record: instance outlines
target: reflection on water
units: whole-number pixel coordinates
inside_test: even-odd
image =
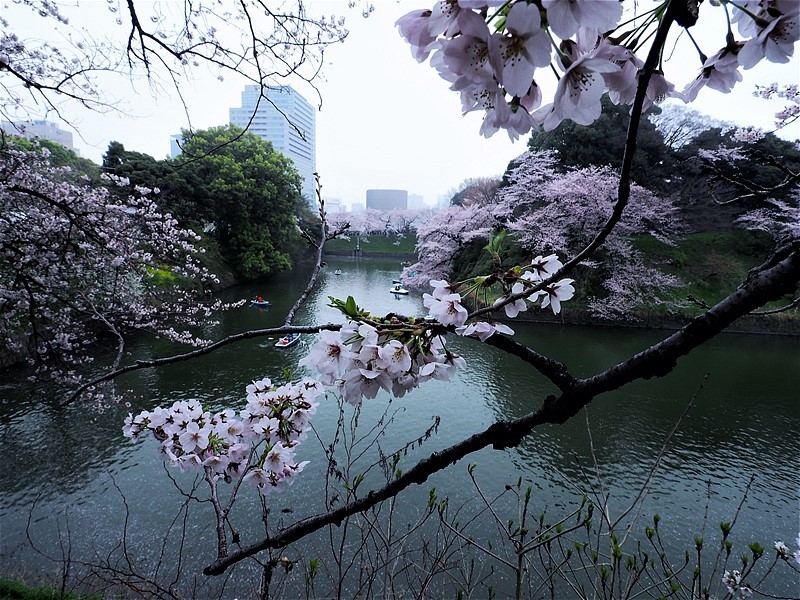
[[[662,530],[675,535],[673,550],[690,549],[708,505],[710,527],[732,517],[752,475],[756,478],[735,528],[744,544],[758,538],[770,552],[774,540],[792,541],[797,537],[800,440],[800,409],[796,387],[800,356],[798,339],[723,335],[682,360],[674,373],[660,381],[640,382],[595,399],[583,413],[565,425],[540,427],[517,448],[501,452],[485,450],[469,458],[484,489],[495,491],[521,477],[533,483],[535,509],[558,513],[579,501],[576,491],[598,489],[598,473],[612,512],[624,509],[644,484],[669,432],[690,400],[692,405],[663,454],[661,466],[653,477],[642,515],[662,514]],[[0,392],[0,454],[5,459],[0,490],[0,569],[18,573],[45,561],[29,551],[24,527],[32,513],[32,532],[44,546],[55,547],[68,519],[75,553],[100,551],[119,537],[125,519],[123,496],[129,505],[130,544],[146,564],[148,550],[169,525],[181,498],[164,474],[152,442],[133,446],[121,437],[123,415],[181,399],[200,398],[208,409],[244,406],[244,385],[267,375],[277,380],[307,352],[315,336],[304,336],[296,347],[279,350],[268,337],[253,338],[190,362],[128,374],[119,380],[120,389],[130,390],[131,407],[115,406],[97,414],[78,407],[57,408],[62,392],[52,392],[44,399],[30,388],[22,373],[5,373]],[[549,382],[504,353],[458,337],[447,342],[469,365],[453,382],[433,382],[388,405],[392,421],[379,445],[388,454],[421,434],[437,415],[442,419],[438,433],[420,449],[414,448],[401,460],[401,469],[412,466],[414,459],[454,443],[500,419],[514,418],[535,409],[554,388]],[[395,296],[387,290],[401,269],[399,261],[330,259],[318,287],[297,317],[296,323],[341,322],[341,314],[328,306],[328,298],[354,296],[360,306],[376,314],[424,315],[420,295]],[[664,337],[660,332],[513,324],[517,339],[565,363],[582,376],[602,369]],[[272,303],[266,310],[248,306],[220,315],[220,323],[203,334],[217,338],[246,330],[276,327],[305,285],[303,269],[269,283],[225,291],[225,300],[263,296]],[[291,519],[322,511],[325,464],[320,446],[307,442],[298,453],[311,463],[289,494],[269,497],[276,508],[292,508]],[[463,464],[405,492],[401,505],[410,519],[419,512],[432,485],[455,506],[474,497]],[[189,524],[196,572],[213,557],[211,522],[198,512]],[[334,401],[326,400],[313,421],[321,438],[328,444],[339,416]],[[166,342],[144,341],[131,350],[130,359],[165,356],[174,351]],[[251,509],[238,518],[250,541],[258,538],[257,502],[250,496]],[[388,395],[363,406],[362,424],[375,423],[387,407]],[[175,474],[182,485],[191,485],[191,476]],[[786,580],[787,590],[798,582]]]

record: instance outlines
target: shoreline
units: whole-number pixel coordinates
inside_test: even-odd
[[[628,321],[618,320],[602,320],[592,316],[587,310],[563,307],[560,315],[554,315],[546,309],[536,312],[530,310],[512,319],[499,315],[496,320],[506,323],[518,322],[596,327],[678,331],[691,321],[691,317],[647,315],[639,315]],[[722,331],[728,333],[800,337],[800,319],[789,319],[772,316],[761,316],[751,315],[739,319]]]

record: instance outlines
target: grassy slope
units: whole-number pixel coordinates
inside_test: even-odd
[[[67,593],[62,596],[60,591],[48,588],[34,588],[14,580],[4,578],[0,578],[0,600],[54,600],[58,599],[69,600],[100,600],[100,596],[87,596],[71,593]]]
[[[736,230],[731,231],[694,233],[682,239],[673,247],[664,245],[650,238],[640,238],[635,241],[635,247],[662,266],[663,270],[678,277],[684,282],[683,286],[665,292],[665,298],[678,302],[690,295],[712,305],[731,293],[745,279],[750,268],[762,263],[772,244],[765,234]],[[683,309],[689,314],[698,314],[702,309],[698,305],[689,305]]]

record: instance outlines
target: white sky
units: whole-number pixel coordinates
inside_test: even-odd
[[[473,113],[462,118],[459,98],[429,65],[417,63],[394,26],[396,19],[413,9],[431,6],[432,0],[374,0],[375,12],[365,20],[358,9],[348,11],[346,2],[335,0],[309,0],[310,10],[347,15],[350,34],[344,44],[327,49],[323,80],[318,83],[324,101],[317,118],[317,169],[322,176],[323,196],[342,199],[345,203],[364,202],[366,188],[399,188],[423,195],[427,204],[434,205],[439,195],[448,193],[466,178],[501,175],[510,159],[525,151],[526,137],[513,144],[502,131],[487,140],[478,133],[482,116]],[[153,99],[146,85],[138,84],[114,90],[128,116],[73,111],[73,122],[82,135],[75,137],[75,145],[85,157],[99,162],[110,141],[120,141],[126,148],[162,158],[169,154],[169,136],[190,124],[175,97],[163,96]],[[744,74],[744,80],[728,96],[705,88],[690,107],[718,119],[770,129],[774,113],[784,105],[780,102],[769,103],[751,96],[755,84],[797,83],[800,75],[797,56],[787,65],[762,64]],[[184,96],[189,99],[193,128],[203,128],[228,123],[228,108],[239,105],[243,83],[228,79],[221,84],[210,76],[184,88]],[[681,39],[675,55],[666,63],[667,77],[680,89],[697,75],[699,64],[686,39]],[[707,55],[713,54],[724,42],[724,29],[696,33]],[[14,17],[12,26],[30,26],[35,34],[44,21],[3,1],[3,10],[26,16],[24,21]],[[106,1],[82,2],[107,17]],[[788,139],[800,138],[800,123],[779,134]],[[555,82],[536,79],[546,92],[555,88]],[[314,105],[317,98],[302,86],[295,85]],[[702,4],[701,11],[709,9],[722,16],[721,10]],[[639,6],[650,7],[647,0]]]

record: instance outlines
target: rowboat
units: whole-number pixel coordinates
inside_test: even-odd
[[[291,333],[281,338],[275,343],[275,347],[282,348],[287,348],[292,346],[299,342],[300,337],[300,333]]]
[[[406,295],[410,292],[406,289],[402,288],[400,284],[396,284],[389,288],[389,291],[394,294]]]

